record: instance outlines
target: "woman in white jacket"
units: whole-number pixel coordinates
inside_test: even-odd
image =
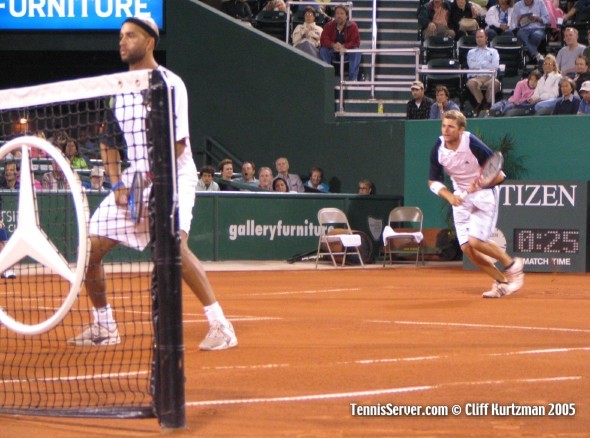
[[[514,28],[512,21],[512,17],[513,5],[512,0],[499,0],[497,4],[490,8],[487,12],[485,17],[485,21],[487,25],[485,32],[490,42],[498,35],[513,35],[512,29]]]
[[[304,23],[297,26],[293,33],[293,46],[298,49],[303,51],[313,56],[319,57],[320,38],[323,30],[322,27],[318,26],[315,21],[316,19],[316,11],[313,7],[309,6],[305,8],[304,17]]]
[[[535,91],[529,101],[530,103],[535,104],[534,110],[536,112],[543,108],[542,102],[555,99],[559,96],[559,82],[562,77],[559,71],[559,67],[557,65],[555,56],[550,54],[545,57],[543,67],[544,74],[539,80],[535,89]]]

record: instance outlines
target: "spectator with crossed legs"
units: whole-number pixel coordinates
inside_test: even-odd
[[[125,137],[130,166],[121,174],[119,148],[108,138],[103,138],[101,144],[101,155],[112,186],[112,192],[101,204],[91,218],[89,229],[91,246],[85,286],[93,307],[94,321],[89,328],[67,342],[76,345],[101,346],[121,343],[118,327],[107,299],[105,275],[102,260],[106,253],[119,243],[141,250],[147,245],[149,238],[147,216],[137,225],[131,220],[127,205],[128,195],[133,173],[138,171],[148,175],[147,146],[142,136],[137,136],[129,129],[137,118],[145,119],[143,97],[136,94],[119,96],[115,100],[114,114]],[[157,64],[153,52],[159,38],[159,32],[156,23],[150,18],[133,17],[124,21],[120,33],[119,46],[122,61],[128,64],[130,70],[157,69],[167,78],[175,92],[176,151],[178,175],[179,222],[181,242],[180,249],[183,279],[202,303],[211,328],[200,346],[201,350],[220,350],[237,346],[237,340],[232,325],[226,318],[214,295],[212,287],[200,262],[188,247],[188,234],[192,218],[197,180],[197,172],[190,147],[188,125],[188,98],[185,85],[178,76]],[[133,108],[123,108],[121,104],[127,102],[136,102]]]
[[[510,257],[502,248],[489,240],[495,228],[498,214],[499,191],[495,186],[488,189],[478,190],[477,182],[481,167],[492,154],[491,150],[478,138],[466,130],[466,118],[460,111],[452,110],[443,114],[441,130],[442,134],[432,148],[430,158],[429,187],[433,193],[445,199],[452,207],[457,237],[462,250],[476,266],[494,280],[491,290],[483,293],[483,298],[500,298],[517,292],[524,284],[523,259]],[[453,192],[444,185],[444,172],[450,176],[453,186]],[[484,255],[499,261],[506,268],[503,273],[488,259]],[[506,176],[501,172],[492,184],[500,184]],[[464,191],[468,193],[465,197],[461,196]]]

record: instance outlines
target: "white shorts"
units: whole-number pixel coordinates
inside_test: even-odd
[[[498,216],[498,201],[499,197],[497,188],[478,191],[472,194],[467,196],[462,205],[453,207],[453,216],[459,244],[463,245],[468,242],[470,236],[485,242],[489,241],[490,238],[495,229]]]
[[[149,232],[148,209],[149,197],[151,185],[144,189],[143,194],[143,209],[141,218],[139,224],[135,224],[131,217],[130,211],[127,206],[120,206],[115,203],[115,195],[112,191],[101,203],[92,216],[89,225],[89,235],[105,237],[118,242],[124,245],[141,251],[146,247],[149,242]],[[131,187],[132,174],[124,172],[121,178],[126,187]]]

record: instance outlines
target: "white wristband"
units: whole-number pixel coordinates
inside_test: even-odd
[[[430,190],[436,195],[438,195],[440,191],[446,187],[444,184],[438,181],[435,181],[430,184]]]

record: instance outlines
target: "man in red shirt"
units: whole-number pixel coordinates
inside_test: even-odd
[[[335,18],[324,26],[320,41],[320,49],[319,56],[326,63],[331,64],[332,60],[335,55],[339,57],[340,52],[345,52],[349,49],[355,49],[360,47],[360,37],[358,27],[356,23],[348,19],[348,11],[344,6],[340,5],[335,8]],[[349,53],[344,56],[349,62],[349,80],[357,81],[359,68],[362,53]]]

